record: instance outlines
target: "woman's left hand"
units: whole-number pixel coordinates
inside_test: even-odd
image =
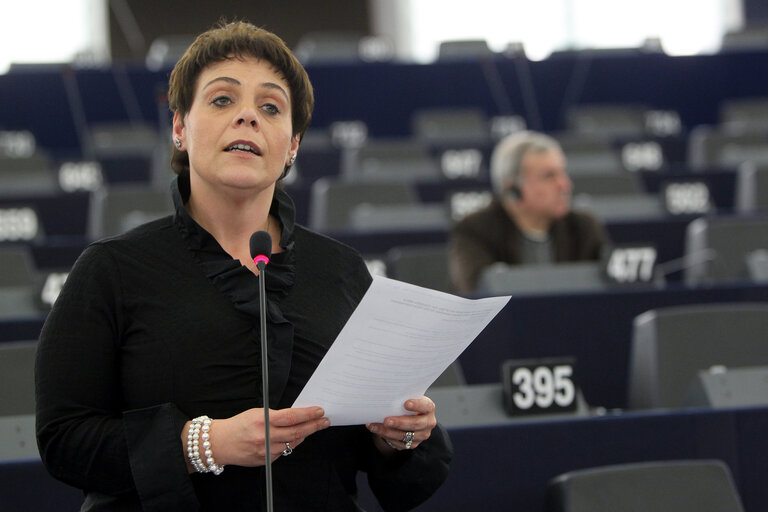
[[[410,399],[405,402],[405,409],[416,413],[407,415],[386,417],[382,423],[372,423],[365,426],[374,434],[374,443],[382,454],[390,454],[396,451],[414,449],[420,444],[428,439],[437,423],[435,412],[435,405],[432,400],[425,396],[419,399]]]

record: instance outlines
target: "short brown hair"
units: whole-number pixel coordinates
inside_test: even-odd
[[[306,71],[281,38],[266,30],[244,21],[229,22],[221,22],[211,29],[199,35],[176,64],[170,75],[168,97],[170,110],[184,118],[191,108],[194,97],[197,80],[203,69],[212,64],[233,58],[251,57],[268,62],[288,85],[291,98],[292,122],[292,134],[303,136],[310,124],[314,103],[313,89]],[[189,168],[188,154],[173,148],[171,165],[175,173],[187,172]]]

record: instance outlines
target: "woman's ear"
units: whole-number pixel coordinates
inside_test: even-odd
[[[175,139],[184,140],[184,125],[183,118],[178,111],[174,113],[173,117],[172,132],[172,137]]]

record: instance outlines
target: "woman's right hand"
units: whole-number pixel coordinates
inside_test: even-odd
[[[213,419],[211,425],[211,448],[217,465],[235,465],[251,467],[266,465],[264,410],[260,408],[253,408],[226,419]],[[296,449],[307,436],[330,426],[330,420],[324,417],[324,410],[319,407],[276,409],[270,409],[269,417],[270,431],[270,445],[269,456],[273,462],[286,450],[286,443],[290,444],[291,449]],[[186,446],[186,433],[189,426],[189,422],[183,432],[184,445]]]

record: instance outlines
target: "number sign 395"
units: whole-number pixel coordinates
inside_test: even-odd
[[[512,360],[507,361],[503,364],[502,369],[505,408],[510,415],[520,415],[539,414],[576,411],[578,390],[575,378],[575,361],[571,358],[564,359]]]

